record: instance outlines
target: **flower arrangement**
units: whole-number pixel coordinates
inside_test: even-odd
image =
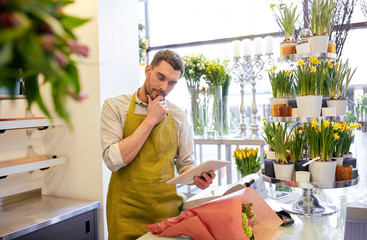
[[[297,6],[293,7],[293,3],[288,7],[287,5],[282,3],[279,6],[274,4],[270,4],[270,8],[275,12],[274,7],[277,7],[278,11],[278,12],[273,14],[275,15],[277,21],[281,28],[284,33],[284,42],[295,42],[295,25],[299,17],[299,13],[296,13],[297,7]]]
[[[290,160],[294,162],[295,161],[302,161],[303,159],[303,151],[306,147],[306,133],[303,127],[297,125],[294,130],[292,136],[291,134],[291,139],[289,143],[290,156]]]
[[[89,20],[66,15],[62,10],[65,6],[74,2],[65,0],[46,0],[42,1],[32,0],[4,0],[0,2],[0,47],[1,51],[0,58],[0,86],[6,87],[12,93],[18,79],[22,78],[25,86],[25,94],[28,104],[28,110],[33,103],[37,103],[40,108],[47,117],[52,118],[49,110],[44,103],[40,91],[40,85],[50,85],[54,109],[58,115],[69,123],[69,117],[66,105],[66,101],[67,97],[71,97],[76,100],[81,100],[86,96],[81,89],[78,75],[78,71],[73,55],[78,55],[84,57],[88,57],[88,47],[77,42],[77,38],[72,31]]]
[[[334,14],[335,1],[333,0],[314,0],[311,6],[311,10],[310,21],[307,20],[308,24],[309,25],[314,36],[317,35],[330,35],[333,28],[333,21],[332,21]]]
[[[350,151],[350,147],[353,141],[354,137],[354,130],[362,125],[360,123],[352,122],[351,123],[350,122],[346,128],[345,135],[344,133],[344,138],[341,151],[342,154],[349,154]]]
[[[335,145],[333,156],[334,157],[340,157],[342,153],[342,148],[347,136],[347,133],[350,129],[346,122],[342,121],[340,122],[336,122],[332,125],[334,129]]]
[[[138,24],[139,36],[139,62],[141,66],[142,66],[146,65],[147,61],[146,54],[146,52],[148,48],[148,39],[145,35],[144,33],[145,27],[143,24]]]
[[[293,96],[293,87],[294,83],[293,80],[294,76],[293,72],[288,70],[281,70],[277,72],[276,73],[277,67],[275,64],[270,70],[264,70],[268,72],[268,76],[271,84],[272,90],[272,94],[274,98],[291,97]]]
[[[185,66],[184,79],[185,77],[186,81],[188,87],[192,87],[199,88],[201,79],[205,74],[206,72],[206,64],[205,66],[206,59],[203,55],[199,55],[193,56],[195,55],[191,56],[184,56],[183,59]]]
[[[366,121],[367,119],[367,93],[363,95],[358,97],[356,101],[355,107],[355,111],[356,115],[358,121]]]
[[[254,211],[250,208],[252,207],[252,203],[248,203],[246,204],[242,204],[242,218],[243,228],[247,237],[251,240],[254,240],[254,237],[252,228],[254,227],[255,221],[256,215],[255,217]]]
[[[247,149],[248,148],[243,149],[239,149],[237,148],[233,153],[233,157],[235,158],[235,162],[237,166],[237,168],[241,173],[242,177],[247,175],[258,171],[260,167],[260,157],[258,157],[258,148],[254,149],[253,148]]]
[[[297,63],[297,68],[295,71],[295,91],[297,96],[316,95],[322,95],[324,87],[324,82],[326,75],[327,63],[321,61],[316,57],[310,57],[306,64],[302,58]]]
[[[347,89],[352,78],[356,70],[355,68],[352,72],[352,70],[348,65],[348,60],[344,63],[342,62],[328,63],[328,68],[329,70],[327,71],[326,80],[329,91],[330,97],[332,99],[345,99]]]

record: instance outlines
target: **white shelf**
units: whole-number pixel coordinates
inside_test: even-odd
[[[333,116],[335,117],[330,116],[326,116],[310,117],[271,117],[269,118],[270,122],[308,122],[312,120],[312,119],[316,119],[321,120],[321,119],[328,120],[332,122],[346,121],[347,117],[346,115],[341,115],[343,116]]]
[[[50,120],[45,118],[41,119],[34,119],[30,118],[28,119],[14,120],[0,121],[0,132],[4,132],[6,130],[22,129],[37,128],[41,130],[46,128],[50,126],[55,126],[62,125],[65,123],[60,119],[52,119]]]
[[[30,157],[21,159],[7,160],[9,161],[0,162],[0,164],[6,162],[6,164],[2,164],[0,168],[0,177],[2,177],[14,174],[26,172],[35,170],[42,169],[54,166],[61,165],[65,164],[67,161],[67,157],[65,156],[54,156],[50,155],[48,156]],[[14,162],[14,164],[11,163]]]
[[[334,53],[306,53],[304,54],[293,54],[279,57],[278,60],[278,62],[287,61],[295,61],[299,59],[303,59],[313,57],[330,58],[334,59],[336,58],[336,54]]]
[[[5,100],[20,99],[24,99],[26,98],[25,95],[14,95],[12,99],[11,95],[7,94],[0,94],[0,100]]]

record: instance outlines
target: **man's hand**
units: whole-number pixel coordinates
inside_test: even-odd
[[[166,115],[168,110],[168,108],[164,99],[163,100],[163,96],[159,96],[152,100],[149,95],[147,95],[148,101],[148,113],[147,118],[149,118],[155,125],[162,121]]]
[[[202,176],[196,176],[193,178],[194,182],[194,183],[197,187],[201,189],[205,189],[210,186],[211,183],[212,185],[213,179],[214,179],[216,175],[213,170],[212,170],[208,172],[204,172],[200,175]]]

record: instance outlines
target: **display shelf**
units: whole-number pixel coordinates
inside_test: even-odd
[[[41,169],[41,170],[46,169],[53,166],[65,164],[67,161],[67,157],[65,156],[47,155],[39,155],[41,156],[28,157],[10,160],[2,161],[0,161],[0,178],[4,178],[9,175],[26,172]]]
[[[310,117],[271,117],[268,119],[272,122],[308,122],[313,119],[317,119],[322,120],[320,119],[328,120],[332,122],[346,121],[347,120],[347,116],[345,115],[341,115],[343,116],[328,116]]]
[[[261,173],[261,178],[266,182],[280,186],[294,187],[302,189],[302,193],[296,201],[289,203],[282,204],[282,208],[287,211],[293,213],[300,214],[308,216],[318,216],[332,214],[336,212],[337,208],[325,202],[320,201],[315,194],[316,189],[326,189],[343,188],[353,186],[359,183],[359,176],[354,179],[346,181],[326,182],[302,182],[283,180],[278,179],[269,177]]]
[[[50,120],[43,117],[34,117],[32,118],[16,118],[0,119],[0,133],[4,133],[6,130],[25,129],[36,128],[40,130],[42,130],[46,129],[50,126],[64,125],[63,124],[65,123],[60,119],[52,119]]]
[[[7,94],[0,94],[0,100],[5,100],[20,99],[24,99],[27,97],[24,95],[15,95],[12,97],[11,95]]]
[[[290,61],[296,61],[299,59],[303,59],[313,57],[330,58],[334,59],[336,58],[336,54],[334,53],[307,53],[303,54],[293,54],[279,57],[277,60],[279,61],[277,62]]]

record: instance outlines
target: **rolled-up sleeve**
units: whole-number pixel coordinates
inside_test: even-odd
[[[122,167],[126,166],[122,158],[119,147],[119,141],[123,139],[123,135],[124,123],[126,118],[126,114],[122,114],[119,112],[119,108],[115,106],[117,100],[112,98],[106,100],[103,105],[101,115],[101,125],[100,132],[101,136],[102,156],[105,163],[108,168],[112,171],[118,171]]]

